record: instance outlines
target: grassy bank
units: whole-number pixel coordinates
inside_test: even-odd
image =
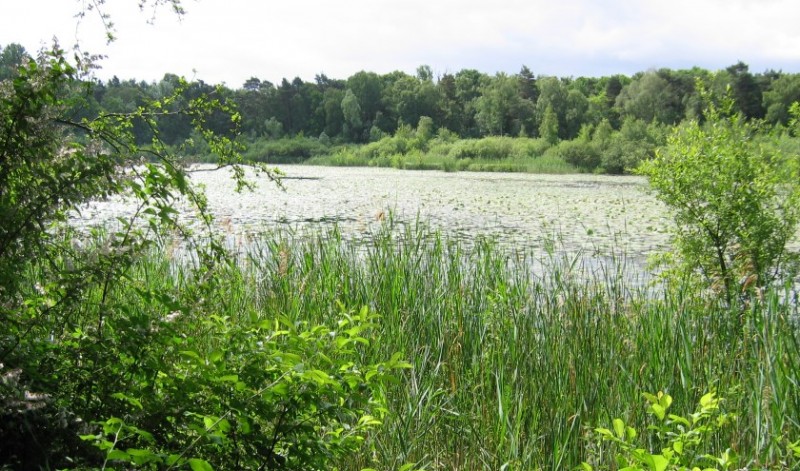
[[[664,142],[664,128],[656,126],[648,126],[636,121],[626,121],[618,132],[607,126],[587,127],[576,139],[553,142],[540,138],[492,136],[475,139],[462,139],[444,129],[435,134],[428,131],[403,127],[391,136],[383,136],[365,144],[342,144],[325,137],[319,138],[299,136],[276,139],[262,138],[246,142],[244,156],[250,161],[278,164],[287,163],[304,163],[316,165],[393,167],[403,169],[455,171],[495,171],[562,174],[588,172],[618,174],[630,172],[643,160],[652,157],[655,148]]]
[[[455,139],[446,135],[426,141],[401,136],[386,137],[376,142],[359,146],[352,146],[339,149],[327,155],[319,155],[308,160],[308,164],[342,166],[366,166],[389,167],[401,169],[455,171],[492,171],[560,174],[569,173],[579,173],[581,169],[565,161],[552,146],[539,139],[500,137],[492,137],[480,139]]]
[[[507,252],[484,240],[467,246],[421,227],[387,228],[365,245],[344,241],[336,232],[301,239],[282,233],[254,237],[236,263],[219,267],[218,278],[188,271],[174,246],[164,245],[138,260],[122,285],[87,298],[85,312],[76,312],[30,348],[40,349],[61,379],[49,394],[101,417],[123,417],[146,431],[178,400],[201,401],[220,392],[226,378],[243,379],[253,366],[270,364],[262,343],[282,326],[327,325],[324,337],[338,338],[342,312],[357,312],[363,305],[380,316],[360,347],[354,351],[356,364],[376,365],[398,352],[410,363],[384,391],[388,413],[356,453],[349,453],[339,469],[397,469],[406,462],[428,470],[521,469],[572,469],[598,450],[591,429],[619,417],[641,431],[647,426],[641,393],[667,391],[675,398],[675,413],[691,413],[699,397],[712,388],[725,398],[724,408],[738,414],[734,424],[705,442],[710,453],[732,447],[740,456],[740,466],[780,468],[788,440],[800,438],[800,390],[797,386],[800,358],[797,306],[792,293],[770,293],[741,312],[733,312],[679,284],[652,289],[618,267],[592,268],[556,255]],[[198,397],[190,399],[159,384],[198,369],[213,368],[206,391],[201,383],[190,388]],[[338,357],[317,340],[300,353]],[[105,337],[93,337],[99,318],[107,324]],[[174,371],[188,356],[207,360]],[[112,335],[133,329],[140,333],[132,338]],[[93,305],[106,306],[106,321]],[[263,340],[248,340],[249,331]]]

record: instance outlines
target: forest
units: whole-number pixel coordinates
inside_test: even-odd
[[[129,113],[181,90],[171,106],[176,108],[206,94],[235,107],[241,118],[235,125],[221,118],[210,117],[210,130],[237,136],[249,160],[274,163],[305,162],[316,157],[318,162],[347,165],[389,165],[426,168],[424,156],[436,168],[565,171],[628,173],[663,144],[668,129],[686,120],[702,119],[702,103],[695,88],[699,79],[719,96],[729,93],[745,119],[763,120],[769,132],[780,135],[789,122],[791,103],[800,100],[800,75],[771,70],[753,73],[745,63],[739,62],[716,72],[695,67],[687,70],[663,69],[642,71],[631,76],[581,77],[558,77],[536,74],[526,65],[515,75],[466,69],[435,75],[430,66],[419,66],[415,76],[399,71],[381,75],[363,70],[343,80],[318,74],[312,82],[284,78],[279,85],[253,76],[239,87],[195,81],[184,84],[180,77],[167,73],[158,83],[133,79],[88,80],[74,91],[73,119],[90,118],[102,113]],[[190,117],[166,114],[158,120],[159,138],[191,159],[205,161],[212,158],[204,137],[193,133]],[[0,54],[0,78],[5,77],[27,54],[19,44],[9,44]],[[140,119],[133,124],[136,143],[148,143],[155,131]],[[529,164],[545,154],[557,165],[503,165],[498,161],[528,158]],[[510,137],[527,138],[522,140],[494,139]]]

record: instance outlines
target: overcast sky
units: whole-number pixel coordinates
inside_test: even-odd
[[[537,75],[574,76],[599,76],[621,73],[628,75],[652,68],[688,68],[698,66],[715,71],[742,60],[756,73],[771,69],[800,73],[800,0],[307,0],[183,0],[187,15],[180,21],[166,8],[157,12],[154,26],[148,23],[153,11],[139,12],[136,0],[108,0],[119,39],[107,47],[99,20],[91,12],[79,25],[74,15],[87,0],[0,0],[0,47],[16,41],[33,53],[57,35],[63,46],[71,46],[79,39],[84,50],[108,55],[98,76],[151,81],[160,79],[167,72],[237,88],[252,76],[278,83],[283,77],[311,80],[319,73],[343,79],[362,69],[383,74],[398,69],[412,74],[420,64],[430,65],[436,75],[472,68],[491,74],[498,72],[516,73],[525,64]]]

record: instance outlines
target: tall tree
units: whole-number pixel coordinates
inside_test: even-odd
[[[350,89],[357,99],[361,112],[361,121],[366,128],[370,128],[378,112],[384,110],[382,101],[383,85],[381,78],[375,72],[370,72],[360,71],[347,79],[346,87]]]
[[[587,113],[589,108],[589,101],[585,95],[578,89],[573,88],[568,91],[567,98],[567,109],[565,117],[565,138],[572,139],[576,137],[586,122]]]
[[[536,78],[531,70],[527,66],[523,65],[520,71],[517,75],[520,95],[523,99],[529,100],[535,105],[539,95]]]
[[[275,115],[271,105],[275,99],[276,90],[274,86],[271,82],[253,77],[244,82],[243,88],[235,93],[235,102],[242,115],[242,131],[252,137],[256,137],[262,134],[264,130],[263,125],[266,120]]]
[[[348,89],[344,97],[341,102],[341,106],[343,119],[343,133],[346,139],[352,142],[361,142],[363,139],[363,134],[364,124],[362,120],[362,110],[358,99],[355,95],[352,90]]]
[[[740,61],[735,64],[730,66],[725,69],[731,87],[736,108],[747,118],[763,118],[765,114],[762,103],[763,98],[761,90],[753,75],[749,71],[748,65]]]
[[[463,109],[463,104],[458,101],[455,76],[446,72],[438,81],[437,86],[439,101],[438,108],[440,112],[441,126],[455,132],[460,131],[462,127]]]
[[[483,90],[481,95],[476,101],[476,120],[480,128],[484,133],[497,135],[514,134],[518,133],[520,128],[519,112],[521,108],[521,98],[518,91],[518,83],[516,79],[503,73],[498,73]]]
[[[391,113],[404,123],[415,127],[421,116],[436,117],[440,116],[439,105],[439,92],[435,84],[429,80],[424,80],[408,75],[404,75],[395,80],[390,88],[386,90],[386,97],[384,101],[388,102]]]
[[[552,145],[557,143],[559,139],[559,126],[558,117],[552,105],[548,104],[544,110],[539,129],[539,133],[540,137],[550,144]]]
[[[11,43],[4,48],[0,47],[0,80],[4,80],[10,78],[15,75],[16,69],[30,58],[24,47],[16,43]]]
[[[784,74],[772,82],[770,89],[765,92],[763,96],[763,102],[766,109],[766,119],[769,123],[786,125],[790,119],[790,115],[789,111],[792,103],[800,101],[800,74]]]
[[[325,121],[324,132],[330,137],[340,136],[343,132],[344,118],[342,103],[345,96],[345,92],[337,88],[327,88],[324,93],[322,106],[324,110]]]
[[[655,121],[665,124],[675,124],[681,119],[682,115],[680,111],[680,100],[677,96],[667,80],[654,71],[649,71],[638,76],[628,85],[623,89],[617,99],[616,104],[623,116],[627,115],[648,122]]]
[[[732,100],[723,98],[719,109],[706,98],[706,125],[693,120],[673,129],[664,148],[655,158],[644,163],[642,169],[656,191],[657,196],[671,208],[675,221],[675,240],[683,266],[690,274],[703,276],[710,286],[714,284],[730,305],[739,300],[741,295],[766,287],[787,274],[794,276],[791,270],[786,270],[798,255],[787,253],[787,243],[795,236],[800,217],[800,187],[797,176],[797,159],[774,148],[767,150],[763,144],[753,139],[756,126],[734,111]],[[733,322],[741,322],[738,309],[735,316]]]
[[[558,136],[561,138],[567,138],[567,130],[566,125],[568,108],[569,90],[565,83],[561,80],[555,77],[542,77],[538,81],[540,92],[539,99],[536,104],[536,114],[540,129],[543,121],[547,112],[547,108],[550,107],[556,118],[558,125]]]
[[[465,137],[476,137],[480,135],[480,130],[477,123],[476,118],[477,111],[476,106],[476,101],[481,95],[483,89],[490,81],[490,77],[474,69],[461,69],[455,76],[456,96],[462,107],[461,128],[456,132]]]

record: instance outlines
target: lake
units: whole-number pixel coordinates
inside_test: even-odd
[[[670,224],[664,206],[648,193],[645,178],[629,176],[577,175],[546,175],[507,173],[481,173],[396,170],[388,168],[352,168],[287,165],[279,167],[285,174],[282,190],[265,178],[256,179],[257,189],[253,192],[237,193],[227,170],[196,172],[191,179],[205,186],[210,206],[220,228],[235,236],[278,228],[301,232],[338,226],[344,237],[356,239],[366,237],[391,215],[396,223],[413,223],[418,219],[448,235],[468,241],[480,236],[494,237],[501,245],[523,249],[539,249],[549,240],[557,240],[556,247],[562,251],[605,256],[612,252],[639,259],[668,247],[668,231]],[[118,202],[94,202],[84,208],[80,217],[84,223],[102,223],[125,211],[127,206]]]

